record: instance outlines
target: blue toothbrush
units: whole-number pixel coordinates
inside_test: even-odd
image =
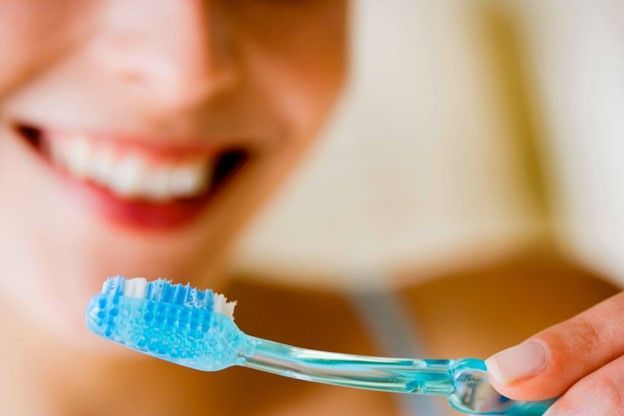
[[[221,295],[208,290],[200,291],[187,285],[173,284],[168,280],[160,279],[149,282],[142,278],[128,279],[118,276],[107,279],[101,293],[91,299],[86,312],[86,322],[89,329],[97,335],[149,355],[181,365],[204,371],[218,371],[234,365],[247,367],[301,380],[357,388],[391,392],[446,396],[451,406],[461,412],[470,414],[519,416],[542,415],[554,401],[532,402],[517,402],[500,395],[488,384],[485,363],[480,359],[440,360],[371,357],[318,351],[290,346],[246,335],[233,322],[234,304]]]

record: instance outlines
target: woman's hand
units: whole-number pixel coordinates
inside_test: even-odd
[[[579,415],[587,416],[596,415],[615,416],[624,414],[624,291],[569,320],[558,324],[535,335],[524,342],[494,355],[487,360],[490,381],[497,390],[508,397],[519,400],[540,400],[557,396],[561,396],[547,414],[548,416]]]

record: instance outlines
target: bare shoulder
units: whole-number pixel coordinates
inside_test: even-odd
[[[467,356],[483,357],[519,341],[544,328],[570,317],[616,293],[620,290],[602,278],[552,252],[535,251],[524,253],[480,267],[438,275],[417,284],[405,284],[395,289],[396,296],[406,305],[407,315],[412,324],[422,332],[428,356],[447,358]],[[239,300],[237,311],[237,323],[246,333],[294,345],[317,349],[369,355],[380,355],[352,305],[343,294],[328,290],[265,284],[258,280],[241,280],[228,289],[228,295]],[[311,384],[238,368],[220,376],[221,401],[230,414],[252,414],[272,416],[291,415],[302,416],[319,414],[330,415],[357,414],[361,415],[398,414],[394,395]]]
[[[481,267],[439,276],[418,285],[406,285],[400,291],[407,307],[422,331],[432,354],[451,357],[464,356],[485,357],[498,350],[520,341],[538,331],[556,323],[569,318],[616,293],[620,290],[601,276],[596,275],[552,252],[536,252],[525,253]]]

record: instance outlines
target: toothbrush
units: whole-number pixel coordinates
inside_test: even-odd
[[[497,393],[488,382],[485,363],[479,359],[424,359],[372,357],[317,351],[295,347],[247,335],[236,326],[233,319],[235,302],[230,302],[222,295],[209,290],[198,290],[188,285],[173,284],[170,280],[160,279],[149,282],[143,278],[126,279],[120,275],[106,280],[101,293],[91,299],[86,312],[86,324],[91,331],[106,339],[160,359],[202,371],[217,371],[237,365],[302,380],[348,387],[390,392],[445,396],[452,407],[463,413],[481,415],[535,416],[543,414],[555,400],[539,402],[520,402],[511,400]]]

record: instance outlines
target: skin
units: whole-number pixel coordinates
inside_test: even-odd
[[[579,322],[577,316],[594,305],[616,296],[620,290],[605,279],[590,272],[569,261],[556,250],[546,247],[532,247],[500,260],[472,269],[466,269],[442,275],[416,286],[410,287],[404,292],[411,315],[418,317],[419,328],[428,344],[429,354],[438,357],[485,357],[527,338],[556,335],[550,330],[540,332],[543,328],[564,329],[568,322]],[[567,400],[564,393],[567,388],[565,377],[575,371],[577,377],[586,371],[579,363],[600,358],[600,352],[616,345],[608,336],[601,335],[599,340],[594,337],[600,334],[583,333],[569,327],[570,333],[559,333],[558,347],[579,348],[572,358],[571,350],[543,375],[536,378],[537,385],[530,380],[517,382],[509,386],[492,379],[497,388],[510,397],[527,400],[536,400],[563,395],[560,405],[564,405]],[[575,415],[619,415],[618,411],[597,406],[595,399],[607,405],[604,395],[607,391],[586,391],[578,391],[577,402],[568,410]],[[579,402],[588,402],[590,409],[584,406]],[[515,360],[521,367],[527,363]],[[603,318],[609,324],[615,320]]]
[[[520,400],[540,400],[553,397],[560,397],[549,411],[547,416],[582,415],[624,415],[624,393],[622,388],[624,384],[624,320],[622,316],[624,309],[624,294],[619,293],[564,322],[559,323],[530,337],[526,342],[538,342],[546,351],[547,358],[542,368],[529,376],[507,382],[491,377],[491,381],[498,390],[509,397]]]
[[[3,266],[3,291],[22,308],[58,331],[75,330],[85,301],[109,274],[183,276],[198,286],[223,287],[221,270],[225,253],[251,215],[264,203],[310,144],[341,90],[345,71],[345,3],[319,0],[290,6],[288,2],[186,1],[60,1],[39,1],[3,0],[0,9],[2,63],[0,161],[0,184]],[[112,225],[72,196],[63,182],[16,138],[10,127],[15,120],[26,120],[48,128],[133,135],[166,144],[241,140],[255,152],[247,170],[213,200],[200,218],[189,226],[162,233],[139,232]],[[52,295],[51,288],[64,293],[62,300]]]
[[[0,316],[4,341],[0,349],[0,384],[12,386],[0,392],[0,414],[96,414],[103,411],[136,414],[124,397],[141,397],[145,403],[136,407],[169,415],[186,402],[184,414],[194,414],[225,393],[200,376],[147,362],[118,348],[111,348],[85,332],[82,315],[87,301],[109,274],[180,277],[199,287],[223,288],[230,283],[222,270],[229,247],[251,217],[262,206],[307,149],[339,96],[346,73],[346,2],[330,0],[295,2],[272,1],[126,0],[0,0],[0,231]],[[131,135],[165,145],[241,141],[254,152],[248,166],[211,201],[199,218],[185,226],[163,232],[130,229],[108,221],[75,196],[66,183],[15,134],[13,126],[17,119],[48,128],[90,132]],[[142,377],[143,382],[124,386],[123,380]]]

